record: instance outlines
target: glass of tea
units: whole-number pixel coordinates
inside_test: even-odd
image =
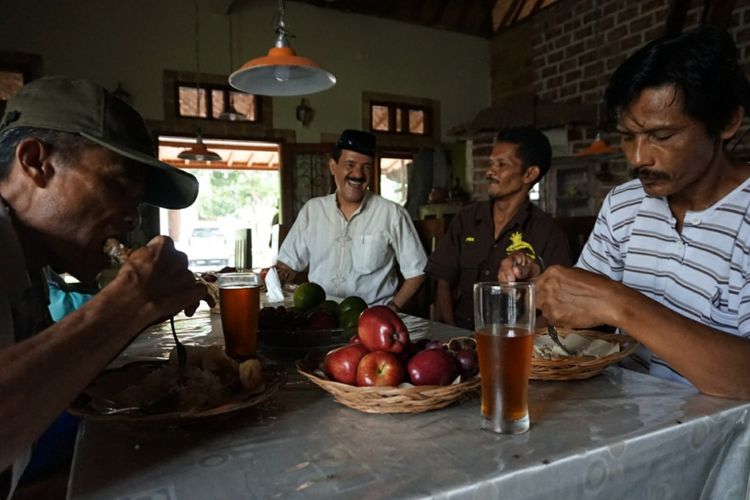
[[[481,397],[482,429],[498,433],[515,434],[526,432],[530,426],[527,400],[536,315],[535,292],[534,284],[525,282],[509,283],[482,282],[474,284],[474,309],[477,349],[481,381]]]
[[[258,321],[260,305],[260,276],[256,273],[248,271],[247,272],[221,273],[217,275],[217,279],[219,290],[219,300],[221,320],[226,352],[228,356],[241,361],[256,356]]]

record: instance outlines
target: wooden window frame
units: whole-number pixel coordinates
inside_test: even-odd
[[[205,92],[204,104],[206,111],[206,116],[183,115],[180,111],[180,98],[179,94],[180,88],[185,88],[196,89],[196,83],[183,80],[175,80],[174,87],[175,117],[179,119],[194,119],[223,122],[231,121],[213,117],[213,101],[212,96],[214,91],[220,91],[223,95],[224,110],[228,108],[230,101],[231,92],[240,93],[228,84],[224,85],[209,83],[198,83],[197,87]],[[255,118],[244,120],[249,123],[263,123],[263,114],[260,96],[254,95]]]

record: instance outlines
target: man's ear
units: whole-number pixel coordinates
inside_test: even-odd
[[[39,139],[28,137],[21,140],[16,147],[15,157],[24,175],[37,185],[41,187],[45,186],[54,173],[54,167],[51,162],[50,148]]]
[[[329,158],[328,162],[329,170],[332,176],[335,176],[335,169],[337,165],[337,163],[333,158]]]
[[[737,132],[741,125],[743,121],[744,115],[744,110],[742,106],[737,106],[733,112],[731,116],[729,121],[720,134],[721,139],[725,141],[733,137]]]
[[[527,167],[523,174],[524,182],[531,184],[535,183],[539,177],[541,173],[541,168],[535,165],[530,165],[532,166]]]

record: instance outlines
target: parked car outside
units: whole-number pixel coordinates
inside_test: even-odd
[[[221,228],[214,226],[200,226],[193,228],[188,243],[187,253],[189,261],[189,268],[196,268],[217,269],[229,265],[229,252],[227,244],[227,239]]]

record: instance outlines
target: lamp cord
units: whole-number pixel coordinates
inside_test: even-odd
[[[196,114],[200,117],[200,89],[199,85],[200,65],[200,53],[199,30],[199,3],[200,2],[196,1],[195,6],[195,39],[196,61],[196,73],[195,77],[196,95]]]

